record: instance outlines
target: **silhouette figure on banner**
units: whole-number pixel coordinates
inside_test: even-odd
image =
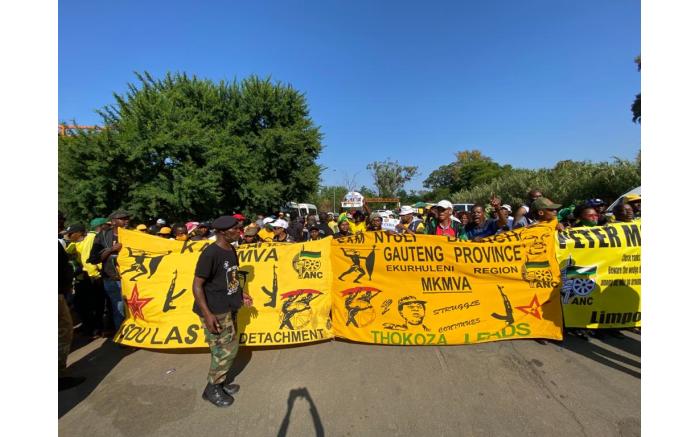
[[[351,324],[356,327],[365,326],[372,322],[376,316],[371,300],[382,291],[371,287],[359,287],[343,291],[341,295],[346,296],[344,303],[346,309],[348,313],[346,324],[347,327]],[[358,325],[358,315],[361,322]]]
[[[361,256],[359,249],[349,249],[341,248],[343,254],[351,260],[352,264],[348,270],[341,274],[338,278],[339,280],[343,281],[345,276],[352,273],[358,273],[358,275],[353,282],[358,284],[360,279],[367,274],[370,281],[371,280],[375,261],[375,247],[374,245],[367,256]],[[366,272],[364,268],[363,268],[361,260],[365,260]]]

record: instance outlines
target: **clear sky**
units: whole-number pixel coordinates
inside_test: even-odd
[[[543,0],[483,2],[471,1],[272,1],[240,2],[129,1],[107,2],[63,0],[59,2],[59,121],[76,121],[81,124],[100,124],[96,109],[113,102],[112,92],[124,93],[127,83],[135,81],[134,71],[150,71],[156,78],[168,71],[185,72],[218,81],[257,75],[290,84],[307,95],[312,119],[322,128],[324,149],[318,162],[325,167],[322,184],[340,184],[355,177],[359,185],[373,185],[366,164],[387,158],[419,167],[419,176],[406,187],[418,190],[431,171],[454,160],[455,151],[477,148],[500,163],[529,168],[550,167],[562,159],[605,161],[615,156],[633,160],[641,145],[640,126],[632,123],[630,108],[642,80],[632,59],[640,53],[640,1],[627,0],[590,0],[582,2]]]

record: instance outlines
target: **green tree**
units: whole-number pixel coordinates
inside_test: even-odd
[[[489,157],[485,155],[479,150],[464,150],[456,153],[456,161],[440,167],[431,173],[423,183],[425,187],[431,189],[434,198],[444,198],[455,192],[482,184],[487,183],[506,172],[511,171],[510,165],[502,166],[495,162]]]
[[[367,198],[380,197],[387,197],[385,196],[381,196],[376,192],[370,188],[364,185],[363,185],[358,189],[355,191],[359,192],[363,197]]]
[[[125,95],[114,94],[115,103],[97,112],[103,117],[104,130],[59,137],[59,206],[75,221],[107,214],[116,208],[126,208],[143,220],[161,217],[171,220],[206,219],[234,211],[267,211],[277,208],[287,201],[304,201],[318,189],[321,168],[315,163],[322,149],[320,129],[311,120],[305,96],[290,86],[252,76],[239,82],[215,82],[183,74],[167,74],[160,80],[145,74],[137,74],[137,84],[129,84]]]
[[[487,156],[483,155],[479,150],[472,151],[463,151],[457,153],[457,157],[459,168],[457,184],[463,188],[469,188],[481,184],[486,183],[499,176],[502,170],[500,165]]]
[[[310,198],[311,203],[315,204],[319,211],[329,212],[338,211],[344,195],[347,193],[347,189],[343,186],[321,186],[316,193],[312,196]]]
[[[367,165],[367,169],[371,171],[374,183],[377,189],[377,195],[381,197],[396,197],[398,191],[402,189],[404,185],[414,177],[417,173],[418,168],[415,166],[402,166],[397,162],[388,159],[384,161],[375,161]]]
[[[633,114],[633,122],[637,123],[641,123],[641,93],[636,95],[635,100],[631,106],[631,110]],[[640,73],[641,69],[641,55],[635,58],[635,63],[637,64],[637,68]]]
[[[440,192],[449,194],[450,192],[459,190],[458,177],[459,179],[460,163],[458,162],[454,162],[449,164],[440,166],[439,168],[430,173],[430,175],[423,181],[423,186],[435,192],[440,191]]]
[[[401,204],[408,205],[416,203],[421,201],[432,200],[427,198],[431,193],[425,190],[414,190],[406,191],[402,189],[397,193],[397,197],[401,198]]]
[[[487,183],[454,193],[451,198],[455,202],[488,202],[492,194],[498,194],[504,202],[516,207],[523,204],[528,191],[533,188],[541,189],[545,196],[558,203],[569,205],[578,203],[590,198],[601,198],[609,202],[614,201],[621,194],[641,184],[641,170],[638,160],[629,161],[616,158],[611,162],[561,161],[550,169],[513,169]]]

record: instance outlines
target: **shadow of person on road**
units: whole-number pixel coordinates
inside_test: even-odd
[[[612,285],[601,289],[597,287],[591,295],[595,303],[596,310],[575,306],[575,311],[587,311],[587,315],[583,326],[599,326],[606,329],[594,329],[593,337],[606,345],[637,357],[641,357],[641,341],[629,334],[617,333],[620,328],[615,328],[615,324],[622,326],[633,324],[640,314],[640,292],[626,285]],[[558,346],[583,355],[589,358],[633,376],[637,378],[641,378],[641,370],[631,369],[619,363],[623,363],[631,367],[641,369],[641,361],[633,359],[569,334]],[[565,314],[567,305],[563,305]]]
[[[594,337],[604,343],[638,357],[641,357],[641,343],[640,339],[636,338],[630,333],[624,333],[626,332],[611,329],[609,330],[603,329],[594,331]]]
[[[86,379],[83,383],[70,389],[58,392],[58,407],[59,419],[90,395],[99,384],[124,357],[134,352],[134,350],[121,348],[120,346],[109,340],[105,340],[101,346],[70,366],[69,367],[70,372],[74,375],[86,377]]]
[[[316,407],[306,387],[290,390],[289,396],[287,402],[288,406],[286,414],[283,420],[277,435],[279,437],[286,437],[288,431],[292,410],[297,398],[304,398],[308,401],[310,413],[313,421],[315,432],[317,437],[322,437],[325,435],[322,423]]]
[[[628,374],[637,378],[641,378],[641,362],[624,356],[580,338],[573,336],[567,336],[562,342],[558,343],[560,347],[582,355],[588,358],[612,368]],[[635,367],[639,370],[629,368],[618,363],[624,363],[631,367]],[[632,339],[624,340],[620,339],[620,341],[636,341]]]

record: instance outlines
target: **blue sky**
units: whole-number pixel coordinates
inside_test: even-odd
[[[423,181],[435,168],[453,161],[456,151],[478,149],[500,163],[529,168],[550,167],[562,159],[605,161],[615,156],[633,160],[641,145],[640,126],[631,122],[630,105],[641,88],[641,76],[632,60],[640,53],[640,2],[630,0],[571,2],[545,0],[484,2],[468,1],[284,1],[234,2],[131,1],[105,2],[62,0],[59,4],[59,120],[95,125],[101,121],[94,110],[113,102],[112,92],[124,93],[127,83],[135,81],[134,71],[149,71],[156,77],[175,70],[215,80],[241,78],[254,74],[290,84],[307,95],[312,117],[324,135],[320,164],[328,168],[323,172],[323,184],[340,184],[354,176],[359,185],[373,185],[366,164],[387,158],[419,167],[419,176],[406,187],[421,190]]]

